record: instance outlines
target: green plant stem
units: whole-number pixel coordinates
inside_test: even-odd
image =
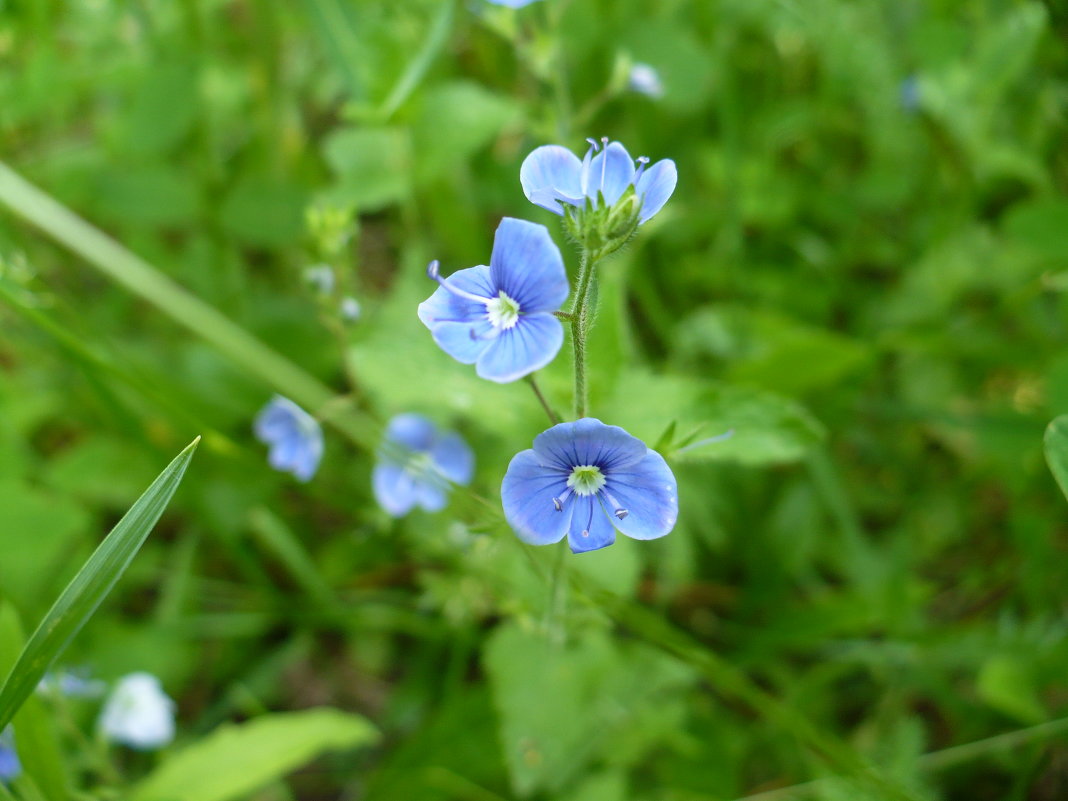
[[[534,393],[553,425],[560,423],[560,418],[551,407],[542,392],[532,373],[526,377],[526,381],[531,387]]]
[[[307,409],[319,409],[336,395],[328,386],[267,346],[216,309],[192,294],[148,263],[90,224],[0,162],[0,204],[34,225],[97,268],[100,272],[139,296],[212,345],[236,364]],[[354,409],[329,421],[358,446],[372,451],[379,439],[378,427],[371,418]]]
[[[593,311],[589,307],[589,295],[595,272],[598,259],[590,255],[588,249],[584,247],[582,251],[579,271],[578,284],[574,301],[570,313],[573,346],[574,350],[574,377],[575,381],[574,400],[576,418],[580,419],[586,416],[588,410],[586,376],[586,339],[594,317]]]

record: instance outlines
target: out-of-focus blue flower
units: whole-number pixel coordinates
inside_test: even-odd
[[[430,330],[436,343],[451,356],[464,364],[475,363],[478,376],[500,383],[513,381],[547,365],[555,356],[563,343],[563,328],[554,314],[569,294],[568,282],[561,255],[544,226],[512,218],[503,218],[496,232],[490,266],[478,266],[459,270],[445,279],[440,278],[438,261],[431,262],[427,274],[441,285],[431,297],[418,306],[418,316]]]
[[[275,396],[258,415],[254,423],[254,431],[257,438],[269,446],[269,464],[277,470],[290,472],[301,481],[307,481],[314,475],[322,458],[324,447],[322,429],[315,419],[290,400],[281,396]]]
[[[632,538],[646,540],[664,536],[674,528],[678,511],[676,479],[662,457],[620,427],[607,425],[594,418],[584,418],[579,421],[557,424],[534,439],[533,449],[520,452],[511,461],[501,486],[505,516],[522,541],[537,545],[556,543],[567,535],[571,550],[576,553],[600,549],[614,543],[616,530]]]
[[[15,749],[13,729],[8,725],[0,734],[0,784],[8,782],[18,777],[22,771],[22,767]]]
[[[669,199],[677,184],[677,167],[671,159],[660,160],[646,169],[649,159],[643,156],[637,160],[637,168],[622,143],[601,141],[604,146],[598,153],[598,143],[591,139],[589,149],[582,161],[570,150],[558,145],[546,145],[537,148],[528,155],[521,166],[520,179],[525,194],[531,202],[557,214],[564,215],[563,203],[583,209],[588,199],[594,208],[604,205],[613,207],[631,185],[641,200],[640,224],[654,216]]]
[[[372,481],[376,501],[393,517],[405,516],[416,505],[430,512],[440,511],[446,504],[451,482],[465,486],[471,481],[474,469],[473,453],[461,437],[453,432],[439,432],[431,421],[417,414],[406,413],[395,416],[388,424],[379,454],[379,461],[373,470]]]
[[[334,291],[336,280],[336,276],[332,267],[327,264],[318,264],[305,268],[303,275],[305,282],[315,289],[320,295],[329,295]]]
[[[122,677],[105,703],[98,723],[102,733],[112,742],[123,744],[138,750],[153,750],[164,747],[172,741],[175,733],[174,701],[165,694],[158,679],[149,673],[138,672]]]
[[[513,8],[521,8],[534,2],[537,0],[486,0],[492,4]]]
[[[48,672],[40,681],[37,688],[38,692],[48,694],[60,695],[72,698],[92,699],[101,697],[106,690],[107,686],[103,681],[90,679],[86,671],[61,670],[57,672]]]
[[[340,317],[346,322],[351,323],[358,321],[362,313],[361,305],[355,297],[349,296],[345,296],[341,301],[339,308]]]
[[[628,79],[628,84],[631,90],[655,99],[662,97],[664,92],[664,88],[658,72],[655,68],[648,64],[642,63],[634,63],[631,67]]]
[[[918,76],[914,74],[910,74],[901,81],[899,88],[899,101],[901,106],[905,111],[912,112],[919,110],[921,103],[921,97],[920,82]]]

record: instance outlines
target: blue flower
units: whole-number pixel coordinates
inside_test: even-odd
[[[570,150],[558,145],[543,145],[530,153],[521,165],[520,178],[525,195],[532,203],[563,216],[565,204],[583,209],[588,199],[595,208],[603,205],[614,206],[628,188],[633,187],[642,204],[638,224],[644,223],[661,209],[674,191],[677,181],[677,168],[672,160],[664,159],[645,169],[650,159],[640,156],[637,168],[622,143],[602,140],[604,147],[598,152],[598,142],[588,140],[591,146],[581,162]]]
[[[453,432],[439,433],[431,421],[417,414],[402,414],[394,417],[387,426],[384,439],[372,477],[373,489],[377,502],[393,517],[405,516],[416,504],[431,513],[445,508],[450,482],[462,485],[468,484],[473,476],[474,464],[473,453],[461,437]]]
[[[322,458],[324,446],[322,430],[318,422],[293,402],[281,396],[275,396],[264,408],[257,417],[254,424],[254,431],[257,438],[269,446],[269,464],[277,470],[290,472],[301,481],[307,481],[314,475]]]
[[[10,781],[18,777],[22,771],[21,763],[15,750],[13,729],[8,725],[0,734],[0,784]]]
[[[537,545],[556,543],[567,535],[571,550],[576,553],[600,549],[614,543],[616,529],[632,538],[646,540],[664,536],[674,528],[678,511],[676,479],[662,457],[620,427],[607,425],[596,419],[586,417],[577,421],[557,424],[535,438],[532,449],[520,452],[511,460],[501,488],[505,516],[522,541]]]
[[[523,7],[537,1],[535,0],[486,0],[492,4],[514,8]]]
[[[478,376],[500,383],[513,381],[547,365],[555,356],[563,343],[563,328],[554,315],[568,295],[568,283],[561,255],[544,226],[512,218],[503,218],[496,232],[490,265],[462,269],[443,279],[438,275],[438,261],[431,262],[427,274],[441,285],[431,297],[418,306],[418,316],[430,330],[436,343],[451,356],[464,364],[475,363]]]

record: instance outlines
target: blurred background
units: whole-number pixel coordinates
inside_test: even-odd
[[[1068,509],[1042,458],[1043,427],[1068,407],[1068,9],[1057,0],[544,0],[516,10],[477,0],[114,0],[0,2],[0,140],[5,164],[226,317],[224,328],[200,306],[169,307],[121,284],[127,262],[93,265],[81,228],[64,245],[32,224],[29,196],[3,175],[0,188],[0,597],[30,631],[93,548],[174,454],[198,434],[205,438],[173,503],[129,571],[62,660],[102,681],[147,670],[178,703],[178,738],[161,753],[90,749],[98,701],[49,712],[71,798],[114,798],[225,722],[324,705],[367,717],[382,735],[375,745],[329,752],[247,794],[200,798],[653,801],[1068,798],[1068,727],[1054,723],[1068,707]],[[446,272],[486,262],[502,215],[546,223],[573,271],[579,262],[557,219],[523,197],[518,166],[535,146],[557,142],[582,155],[586,136],[607,136],[639,155],[678,163],[678,191],[629,248],[603,265],[592,351],[592,414],[653,444],[735,430],[734,438],[671,459],[680,487],[680,521],[671,536],[577,556],[521,546],[499,515],[499,486],[509,459],[548,425],[528,386],[489,384],[438,350],[414,310],[434,289],[422,271],[436,257]],[[476,454],[477,479],[441,513],[389,518],[370,493],[378,430],[398,412],[417,412],[464,436]],[[306,485],[270,468],[251,423],[273,394],[310,398],[256,351],[241,359],[233,336],[244,329],[335,395],[309,411],[325,421],[326,458]],[[538,378],[556,408],[570,409],[570,358],[566,349]],[[884,780],[866,780],[851,759],[868,761]]]

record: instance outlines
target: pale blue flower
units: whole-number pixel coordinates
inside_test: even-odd
[[[557,424],[534,439],[533,449],[522,451],[512,459],[503,481],[501,493],[506,519],[523,541],[537,545],[556,543],[566,535],[572,552],[578,553],[600,549],[614,543],[616,530],[632,538],[644,540],[666,536],[674,527],[678,511],[676,478],[662,457],[620,427],[607,425],[594,418],[584,418],[577,421]]]
[[[649,158],[639,157],[636,165],[622,144],[605,139],[600,142],[605,146],[598,152],[598,142],[589,139],[590,147],[582,161],[568,149],[558,145],[546,145],[537,148],[528,155],[521,166],[520,179],[525,195],[533,203],[557,214],[564,214],[564,204],[581,208],[589,201],[593,207],[615,205],[629,186],[633,187],[642,204],[638,223],[643,223],[652,217],[664,206],[676,187],[678,170],[671,159],[660,160],[646,169]]]
[[[290,472],[301,481],[308,481],[315,473],[323,455],[324,446],[322,429],[316,420],[289,399],[276,395],[264,408],[257,417],[254,424],[254,431],[257,438],[269,446],[269,464],[277,470]]]
[[[492,4],[513,8],[521,8],[534,2],[537,0],[486,0]]]
[[[102,697],[108,687],[105,682],[89,678],[87,670],[72,670],[64,669],[57,672],[47,672],[38,683],[37,691],[41,693],[63,696],[70,698],[90,699]]]
[[[496,231],[490,265],[461,269],[443,280],[439,274],[437,261],[431,263],[427,274],[441,285],[429,299],[418,305],[418,316],[430,330],[436,343],[451,356],[464,364],[475,363],[478,376],[500,383],[514,381],[546,365],[556,356],[563,342],[563,326],[554,315],[568,295],[568,281],[560,252],[544,226],[512,218],[504,218]]]
[[[174,701],[165,694],[158,679],[149,673],[139,672],[122,677],[105,703],[99,722],[100,730],[108,740],[140,750],[153,750],[164,747],[172,741],[175,734]]]
[[[662,97],[664,93],[664,88],[658,72],[655,68],[648,64],[638,62],[631,66],[628,78],[628,85],[631,90],[655,99]]]
[[[439,432],[431,421],[419,415],[407,413],[395,416],[387,426],[378,462],[373,471],[372,480],[375,499],[393,517],[405,516],[415,505],[433,513],[445,507],[451,483],[466,485],[471,481],[474,469],[474,457],[472,451],[458,434],[451,432]]]
[[[8,782],[18,777],[22,771],[22,767],[15,749],[13,728],[9,724],[0,734],[0,784]]]

